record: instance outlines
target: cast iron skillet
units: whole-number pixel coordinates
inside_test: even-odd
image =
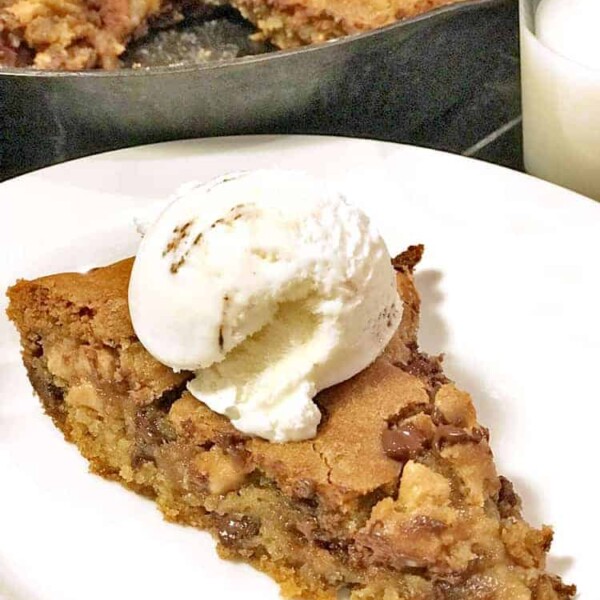
[[[418,136],[424,127],[478,91],[507,58],[507,44],[513,44],[516,28],[516,0],[467,0],[373,31],[322,44],[280,52],[246,42],[247,25],[235,22],[229,33],[213,35],[212,48],[227,54],[228,34],[246,56],[196,64],[186,56],[175,57],[177,65],[106,71],[59,72],[10,68],[0,69],[0,174],[5,177],[82,155],[144,143],[182,138],[253,133],[317,133],[359,136],[432,145]],[[139,57],[157,41],[152,39],[126,56],[129,63],[141,62]]]

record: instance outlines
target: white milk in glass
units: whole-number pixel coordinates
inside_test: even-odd
[[[600,0],[520,0],[521,66],[523,113],[524,153],[526,170],[532,174],[600,200]]]

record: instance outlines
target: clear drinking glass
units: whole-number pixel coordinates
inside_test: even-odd
[[[536,37],[535,12],[541,0],[520,0],[521,76],[523,115],[524,158],[526,172],[600,200],[600,69],[588,68],[558,54],[546,46]]]

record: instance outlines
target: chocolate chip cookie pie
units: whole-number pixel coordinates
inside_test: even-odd
[[[156,500],[166,519],[211,531],[223,558],[246,561],[274,578],[287,598],[332,599],[345,588],[353,600],[565,600],[574,596],[575,589],[544,569],[553,531],[546,525],[537,530],[522,519],[519,497],[510,482],[496,472],[487,429],[478,423],[472,400],[443,374],[440,358],[427,356],[418,349],[419,298],[412,275],[423,249],[413,246],[393,260],[404,311],[400,327],[382,355],[359,375],[319,393],[315,399],[323,415],[315,439],[279,444],[243,434],[185,390],[192,373],[174,371],[156,361],[138,341],[131,324],[127,295],[132,259],[83,274],[66,273],[18,283],[10,289],[8,314],[19,330],[27,373],[46,410],[68,440],[76,444],[95,472]]]
[[[371,30],[431,10],[458,0],[295,0],[233,0],[229,2],[213,0],[0,0],[0,66],[33,67],[40,69],[76,70],[96,68],[113,69],[120,66],[119,57],[125,50],[129,42],[145,35],[149,30],[180,22],[187,15],[208,17],[214,14],[216,5],[230,4],[257,27],[257,38],[270,41],[280,48],[289,48],[307,44],[319,43],[347,35]]]

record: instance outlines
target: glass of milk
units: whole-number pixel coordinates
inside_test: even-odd
[[[600,0],[520,0],[521,69],[525,168],[529,173],[600,200]]]

